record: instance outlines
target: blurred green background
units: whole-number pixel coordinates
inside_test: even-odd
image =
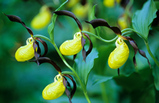
[[[55,100],[47,101],[42,98],[42,91],[46,85],[53,82],[53,79],[57,72],[52,65],[45,63],[39,66],[35,63],[29,62],[17,62],[14,57],[14,54],[20,46],[25,45],[26,39],[30,36],[26,29],[19,23],[12,22],[2,13],[13,15],[17,15],[25,22],[27,26],[31,28],[34,34],[40,34],[49,37],[46,27],[40,30],[34,30],[30,25],[31,22],[34,16],[38,14],[39,10],[43,3],[52,6],[52,12],[65,0],[43,0],[43,2],[40,0],[0,0],[0,66],[0,103],[68,103],[68,99],[65,94],[61,97]],[[147,60],[138,54],[136,58],[137,62],[137,67],[135,68],[133,64],[132,58],[134,54],[133,49],[126,41],[130,49],[130,55],[125,65],[121,67],[121,76],[117,76],[117,70],[113,70],[108,67],[107,63],[107,59],[110,53],[115,47],[115,43],[104,43],[98,40],[93,37],[91,37],[94,46],[99,52],[99,56],[95,61],[94,66],[90,74],[88,81],[88,94],[92,103],[159,103],[159,92],[155,89],[153,76],[152,73],[152,69],[150,69],[148,65]],[[90,0],[90,8],[97,3],[95,10],[95,16],[98,18],[102,18],[106,20],[110,25],[114,26],[118,26],[117,22],[119,17],[124,13],[124,7],[120,4],[115,4],[115,6],[111,8],[104,6],[103,0]],[[76,23],[71,18],[63,16],[59,16],[55,25],[55,41],[59,47],[61,43],[68,39],[72,39],[74,33],[79,31]],[[159,24],[157,19],[153,24],[150,32],[149,39],[150,47],[155,56],[159,57],[158,53],[159,51],[159,30],[158,28]],[[49,49],[48,53],[46,56],[51,58],[53,60],[60,66],[63,71],[68,70],[59,57],[57,53],[51,43],[47,42]],[[145,46],[143,40],[136,35],[131,35],[131,37],[135,39],[140,49],[144,50],[149,58],[153,68],[157,68],[151,58],[148,54]],[[87,102],[80,88],[77,88],[75,95],[72,100],[73,103],[87,103]],[[109,39],[115,37],[112,31],[102,26],[100,34],[102,38]],[[132,16],[136,10],[141,9],[146,0],[135,0],[131,9]],[[89,25],[84,22],[86,20],[90,20],[91,18],[87,13],[87,17],[78,17],[82,23],[84,30],[88,30],[95,33]],[[71,65],[73,62],[72,57],[66,57],[66,59]],[[72,11],[72,7],[68,7],[67,5],[61,8]],[[115,76],[114,78],[109,80],[103,79],[104,76],[109,77]],[[122,0],[122,4],[126,3],[130,0]],[[107,82],[97,83],[98,79]],[[129,27],[131,27],[131,17],[129,21]],[[89,13],[91,10],[89,8]]]

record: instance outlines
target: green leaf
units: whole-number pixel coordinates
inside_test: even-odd
[[[144,5],[142,9],[137,11],[136,12],[133,17],[132,20],[132,25],[135,30],[136,31],[137,31],[139,36],[140,36],[145,40],[147,41],[148,34],[149,34],[150,25],[152,22],[155,17],[156,19],[156,10],[157,12],[156,6],[153,0],[148,0]]]
[[[54,41],[54,29],[57,16],[55,13],[53,13],[52,20],[51,24],[48,26],[48,31],[51,41]],[[61,9],[68,1],[69,0],[67,0],[59,6],[60,7],[55,10],[56,11],[57,11]]]
[[[159,69],[156,64],[155,66],[154,64],[154,69],[153,67],[152,72],[154,79],[154,84],[157,90],[159,90]],[[158,49],[155,51],[155,55],[158,59],[159,57],[159,52],[158,54],[159,50],[159,46],[155,47]]]
[[[156,5],[156,7],[159,11],[159,1],[154,1]]]
[[[106,76],[94,75],[93,77],[93,81],[92,85],[94,85],[102,83],[107,81],[113,78],[111,77],[113,76]]]
[[[82,82],[83,83],[86,85],[87,84],[88,76],[94,65],[94,59],[97,58],[98,58],[98,51],[95,49],[93,49],[90,54],[86,57],[86,61],[84,61],[82,56],[81,52],[78,54],[75,60],[75,62],[74,67]]]

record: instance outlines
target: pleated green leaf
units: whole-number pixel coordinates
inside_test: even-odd
[[[157,12],[156,6],[153,0],[148,0],[144,5],[142,9],[137,11],[136,12],[133,17],[132,20],[132,25],[135,30],[136,31],[137,31],[139,36],[143,38],[143,39],[147,41],[148,36],[149,32],[150,26],[154,18],[156,18],[156,10]]]

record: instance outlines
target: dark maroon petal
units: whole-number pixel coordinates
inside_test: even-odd
[[[73,103],[71,101],[70,94],[71,96],[71,92],[68,90],[67,86],[71,87],[70,86],[70,85],[66,78],[63,76],[64,80],[63,78],[63,83],[65,87],[65,92],[67,96],[69,99],[69,103]]]
[[[66,74],[62,74],[67,77],[72,81],[73,85],[73,87],[71,91],[70,98],[71,100],[74,95],[76,90],[76,83],[72,77],[73,76]]]
[[[88,2],[85,0],[81,0],[80,4],[81,2],[81,5],[85,6],[84,5]]]
[[[39,57],[38,59],[39,65],[43,63],[49,63],[54,66],[55,69],[59,72],[61,72],[61,70],[59,66],[53,61],[49,58],[47,57]],[[29,62],[36,62],[37,64],[37,60],[33,60],[31,61]]]
[[[27,30],[29,33],[29,34],[33,36],[33,33],[31,29],[27,27],[23,21],[22,21],[20,17],[13,15],[9,15],[3,14],[6,15],[8,17],[10,21],[15,22],[21,23]]]
[[[76,53],[73,57],[73,59],[74,61],[77,55]]]
[[[146,56],[145,52],[139,49],[136,43],[132,38],[128,37],[126,37],[129,42],[132,46],[134,50],[134,53],[133,62],[136,67],[136,61],[135,56],[137,52],[138,50],[140,54],[140,55],[146,58],[151,69],[151,65],[147,57]]]
[[[145,52],[139,49],[139,53],[144,57],[146,58],[148,63],[151,69],[151,65],[149,61],[149,60],[146,55]]]
[[[83,59],[85,62],[86,56],[86,51],[84,47],[85,43],[85,38],[84,40],[83,35],[81,41],[82,45],[82,49],[83,47],[82,52]]]
[[[117,72],[118,70],[118,76],[120,76],[120,69],[118,67]]]
[[[85,62],[86,58],[86,51],[84,47],[83,46],[82,53],[83,59]]]
[[[72,12],[66,10],[62,10],[60,11],[55,11],[54,13],[58,15],[63,15],[68,16],[74,19],[76,22],[80,30],[82,30],[82,26],[80,22],[77,18]]]
[[[39,64],[38,58],[40,57],[40,55],[41,51],[39,45],[40,44],[36,41],[33,42],[34,54],[35,58],[37,61],[38,66]]]
[[[107,21],[106,21],[103,19],[95,19],[89,22],[90,21],[86,21],[86,23],[88,23],[92,25],[94,29],[95,28],[101,26],[105,26],[109,28],[115,33],[121,35],[121,30],[117,27],[113,27],[108,24]]]
[[[43,55],[41,55],[42,57],[46,55],[48,51],[48,47],[45,41],[41,40],[40,38],[36,37],[35,39],[41,42],[44,47],[45,50]]]
[[[89,48],[87,52],[86,51],[86,56],[92,51],[93,47],[92,41],[90,39],[87,33],[86,35],[84,32],[84,35],[88,38],[90,45],[89,43]]]

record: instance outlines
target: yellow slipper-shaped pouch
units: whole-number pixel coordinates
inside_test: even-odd
[[[32,37],[30,38],[28,38],[26,42],[26,45],[25,46],[21,46],[20,49],[19,47],[15,54],[15,57],[17,61],[22,62],[32,59],[34,56],[34,50],[33,45],[33,41]]]
[[[51,100],[55,99],[59,97],[64,93],[65,89],[65,87],[63,83],[63,77],[59,74],[54,78],[54,82],[50,84],[45,87],[42,93],[43,98],[47,100]]]
[[[61,43],[60,49],[60,52],[64,55],[74,55],[78,53],[82,50],[82,45],[81,40],[82,36],[81,32],[76,32],[78,33],[74,34],[74,36],[73,40],[69,40],[65,41],[62,45]]]
[[[116,41],[115,45],[116,43],[116,49],[115,47],[114,52],[113,50],[109,56],[108,61],[108,63],[109,67],[113,69],[117,69],[123,65],[127,60],[129,56],[129,49],[127,45],[124,41],[122,41],[124,40],[119,37]]]

